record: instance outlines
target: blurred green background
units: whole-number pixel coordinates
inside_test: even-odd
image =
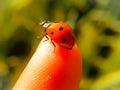
[[[56,22],[63,21],[68,23],[73,28],[77,38],[77,43],[81,52],[82,57],[83,61],[83,72],[82,79],[80,85],[80,90],[120,90],[120,9],[120,0],[0,0],[0,90],[11,90],[12,87],[32,55],[36,49],[42,37],[41,38],[42,29],[39,24],[42,21],[51,21]]]

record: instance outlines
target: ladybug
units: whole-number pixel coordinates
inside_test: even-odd
[[[63,22],[54,23],[52,22],[43,22],[39,24],[42,25],[45,29],[45,35],[47,38],[47,34],[51,39],[51,42],[52,40],[58,44],[62,47],[68,49],[72,49],[75,43],[75,36],[73,31],[71,27],[67,24]],[[53,45],[55,46],[53,42],[52,41]]]

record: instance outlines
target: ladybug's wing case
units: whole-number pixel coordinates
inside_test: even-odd
[[[62,36],[64,37],[61,38],[61,42],[60,45],[65,48],[70,49],[72,49],[73,45],[74,47],[75,42],[75,38],[73,34],[69,33]]]
[[[62,47],[69,49],[72,49],[73,45],[74,47],[75,41],[75,37],[74,33],[71,28],[70,26],[63,22],[56,23],[52,23],[48,22],[49,23],[45,23],[41,24],[44,25],[42,26],[46,28],[45,33],[46,31],[46,35],[50,36],[51,40],[53,40],[54,41]]]

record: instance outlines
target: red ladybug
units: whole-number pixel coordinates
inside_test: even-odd
[[[47,35],[51,38],[51,42],[53,40],[54,41],[64,48],[68,49],[72,49],[75,43],[75,36],[73,31],[71,27],[67,24],[63,22],[54,23],[52,22],[42,22],[41,25],[46,28],[45,31],[46,35]],[[52,43],[54,44],[53,41]]]

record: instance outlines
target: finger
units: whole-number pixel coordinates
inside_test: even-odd
[[[46,39],[45,36],[39,45],[36,51],[30,60],[24,71],[23,71],[21,75],[17,81],[14,87],[13,86],[13,90],[78,90],[79,86],[79,84],[81,76],[82,68],[81,57],[78,49],[76,45],[74,46],[72,50],[67,49],[60,46],[54,42],[56,46],[55,48],[53,44],[52,44],[50,39],[48,40],[44,40]]]

